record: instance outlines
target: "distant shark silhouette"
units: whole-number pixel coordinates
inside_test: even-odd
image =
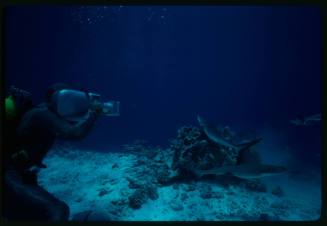
[[[289,121],[291,122],[291,123],[297,126],[308,126],[313,125],[313,124],[321,121],[321,114],[316,114],[314,115],[313,115],[301,118],[297,118]]]
[[[288,170],[283,166],[279,166],[266,164],[262,164],[258,153],[248,148],[261,141],[261,138],[255,140],[244,144],[234,145],[220,137],[219,132],[215,126],[211,125],[205,121],[201,116],[197,116],[198,121],[202,128],[205,133],[210,140],[220,145],[239,150],[238,151],[237,161],[236,165],[232,165],[224,166],[206,170],[194,169],[193,172],[199,177],[206,175],[212,174],[217,175],[223,175],[227,174],[246,179],[252,179],[284,173]]]

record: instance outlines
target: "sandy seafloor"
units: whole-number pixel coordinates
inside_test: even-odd
[[[135,164],[138,158],[135,154],[108,151],[107,153],[74,149],[58,154],[57,149],[53,148],[43,162],[49,167],[40,171],[39,178],[39,184],[60,199],[68,204],[70,208],[70,220],[78,213],[85,211],[93,211],[89,220],[142,221],[203,221],[258,220],[261,214],[267,214],[274,219],[281,220],[309,221],[319,219],[321,208],[321,191],[319,179],[309,176],[294,180],[285,175],[267,177],[263,179],[268,188],[267,192],[258,192],[246,190],[240,187],[231,186],[226,188],[214,183],[202,181],[196,182],[195,189],[189,189],[190,185],[186,183],[158,187],[158,198],[154,200],[149,199],[138,209],[129,208],[128,199],[134,189],[129,188],[126,177],[133,177],[138,170]],[[201,197],[199,189],[204,186],[211,186],[213,195],[210,197]],[[271,193],[272,189],[278,185],[283,189],[284,195],[279,197]],[[137,178],[141,181],[142,175],[138,174]]]

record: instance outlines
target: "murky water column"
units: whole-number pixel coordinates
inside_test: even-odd
[[[126,6],[121,5],[117,6],[88,6],[72,7],[70,11],[72,18],[72,20],[84,26],[101,23],[104,19],[113,20],[119,16],[123,16],[124,10],[128,8],[130,10],[132,9],[138,11],[144,11],[142,18],[148,22],[160,21],[164,22],[168,15],[168,11],[167,7],[163,6]]]

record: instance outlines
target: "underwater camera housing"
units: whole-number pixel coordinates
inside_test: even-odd
[[[88,117],[89,109],[99,110],[103,115],[108,116],[119,116],[119,105],[120,105],[118,101],[112,101],[102,102],[99,94],[85,92],[77,90],[65,89],[57,92],[53,95],[52,100],[52,104],[58,114],[68,120],[73,121],[77,121],[84,120]]]
[[[120,116],[120,102],[118,101],[109,101],[103,102],[102,103],[100,94],[92,93],[88,93],[89,98],[91,103],[95,103],[100,105],[102,110],[102,114],[108,116]]]

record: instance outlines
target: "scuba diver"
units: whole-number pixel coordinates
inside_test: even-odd
[[[119,115],[119,102],[114,101],[103,103],[100,100],[100,95],[73,89],[68,85],[59,83],[49,87],[46,93],[46,101],[37,106],[32,106],[30,95],[28,93],[18,89],[11,93],[10,97],[6,99],[6,118],[5,131],[8,131],[5,144],[6,152],[4,159],[4,200],[3,217],[8,221],[64,221],[69,219],[69,206],[55,197],[39,185],[37,181],[37,175],[40,169],[48,167],[42,161],[45,156],[57,138],[66,139],[82,139],[87,135],[97,119],[102,114],[112,115],[115,116]],[[15,104],[20,106],[15,115],[13,111]],[[17,101],[21,95],[22,102]]]

